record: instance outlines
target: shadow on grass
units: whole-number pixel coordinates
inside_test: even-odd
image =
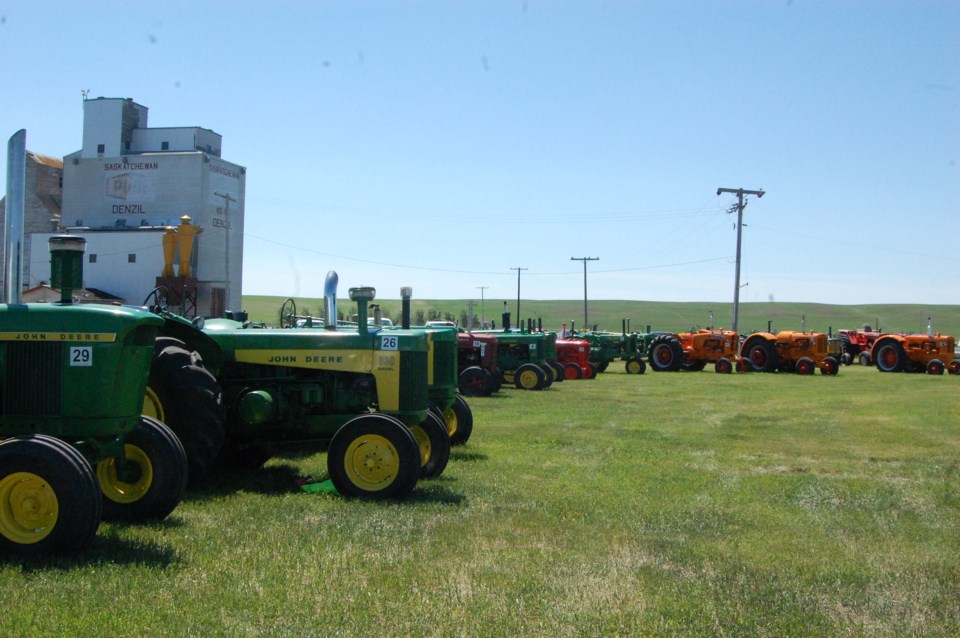
[[[465,462],[482,461],[488,459],[487,455],[477,452],[467,450],[463,450],[455,447],[451,452],[450,461],[459,462]]]
[[[304,478],[296,467],[285,464],[272,464],[266,467],[250,470],[245,470],[219,466],[199,485],[190,487],[184,500],[191,501],[203,501],[217,498],[242,491],[268,495],[289,493],[298,490],[297,480]]]
[[[179,562],[175,549],[150,543],[134,541],[120,537],[116,531],[101,528],[90,547],[73,556],[44,555],[40,556],[15,556],[5,555],[0,558],[0,565],[12,565],[20,567],[24,573],[55,571],[69,572],[78,569],[87,569],[93,565],[140,565],[156,567],[166,567]],[[165,526],[165,521],[160,523],[151,523],[151,525]]]

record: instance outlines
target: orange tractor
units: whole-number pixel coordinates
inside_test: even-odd
[[[830,349],[828,336],[824,333],[804,331],[799,332],[793,331],[781,331],[775,335],[769,332],[754,333],[745,339],[740,351],[740,356],[745,362],[745,369],[750,371],[769,372],[779,371],[786,372],[795,372],[801,375],[811,375],[818,367],[823,375],[837,375],[840,365],[840,359]]]
[[[716,372],[724,374],[732,372],[738,361],[739,335],[732,331],[702,329],[695,332],[685,332],[673,334],[667,333],[657,335],[651,342],[649,350],[649,360],[651,368],[656,371],[674,371],[678,370],[695,371],[702,371],[708,363],[713,363]]]
[[[882,372],[924,372],[935,375],[942,375],[946,369],[951,374],[960,374],[960,359],[955,358],[955,337],[934,333],[931,328],[927,334],[884,334],[873,343],[872,354],[877,369]]]

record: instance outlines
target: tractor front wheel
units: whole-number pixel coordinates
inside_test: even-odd
[[[421,423],[410,428],[418,444],[420,452],[421,466],[419,477],[429,479],[439,477],[447,465],[450,454],[450,436],[443,420],[433,411],[429,411],[425,420]]]
[[[954,375],[960,374],[960,359],[952,359],[947,365],[947,370],[949,374]]]
[[[382,413],[369,413],[353,418],[338,429],[329,445],[327,463],[330,477],[337,491],[343,496],[377,499],[404,498],[415,488],[421,467],[419,445],[410,430],[398,419]]]
[[[872,365],[871,353],[863,351],[858,356],[858,361],[859,365],[868,367]]]
[[[537,364],[526,363],[519,366],[514,374],[514,381],[515,385],[518,389],[529,390],[542,390],[545,386],[545,373]]]
[[[127,435],[124,442],[124,460],[121,466],[111,457],[96,464],[96,476],[104,498],[103,514],[105,519],[133,521],[152,519],[161,520],[170,514],[182,500],[186,490],[188,478],[188,467],[186,454],[181,443],[174,433],[164,424],[147,416],[142,416],[138,427]]]
[[[23,555],[68,554],[79,552],[91,543],[101,522],[103,499],[90,464],[78,451],[62,441],[45,435],[30,435],[11,438],[0,443],[0,549]]]
[[[725,358],[721,358],[716,361],[715,366],[715,372],[719,374],[729,374],[732,372],[733,368],[731,361]]]
[[[838,374],[840,366],[839,361],[833,356],[826,356],[823,361],[820,369],[822,374],[830,376],[834,376]]]
[[[802,357],[795,363],[795,372],[799,375],[804,376],[813,374],[816,367],[814,361],[808,357]]]
[[[944,371],[944,364],[938,359],[933,359],[927,363],[926,368],[927,374],[934,375],[943,375]]]
[[[627,374],[644,374],[646,370],[646,364],[640,357],[629,357],[625,363],[625,367]]]
[[[445,411],[444,416],[446,423],[452,446],[457,446],[465,444],[472,434],[473,424],[473,418],[472,411],[465,399],[461,396],[457,395],[452,406]]]
[[[577,363],[569,362],[564,365],[564,375],[567,380],[575,380],[583,378],[583,370]]]

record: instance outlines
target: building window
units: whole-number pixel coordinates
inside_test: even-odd
[[[97,147],[97,153],[102,155],[105,151],[105,145],[103,144],[98,144]]]
[[[168,141],[164,141],[162,142],[161,143],[161,150],[165,151],[169,150],[169,143]]]
[[[136,263],[136,254],[128,254],[128,263]]]
[[[97,254],[92,253],[88,255],[88,262],[91,263],[97,263]]]

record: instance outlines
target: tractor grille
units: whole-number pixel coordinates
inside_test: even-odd
[[[457,371],[457,343],[453,341],[447,342],[440,342],[434,341],[434,383],[445,384],[456,384],[458,376]]]
[[[156,340],[158,329],[156,326],[144,325],[136,328],[128,334],[124,341],[124,346],[153,346]]]
[[[424,410],[428,404],[427,385],[425,381],[427,373],[427,352],[410,352],[402,354],[400,365],[400,393],[399,400],[401,412]]]
[[[4,382],[3,395],[3,414],[10,416],[58,416],[61,412],[63,344],[54,342],[23,343],[11,342],[6,347],[6,368],[4,372],[4,379],[18,379],[17,383]]]

